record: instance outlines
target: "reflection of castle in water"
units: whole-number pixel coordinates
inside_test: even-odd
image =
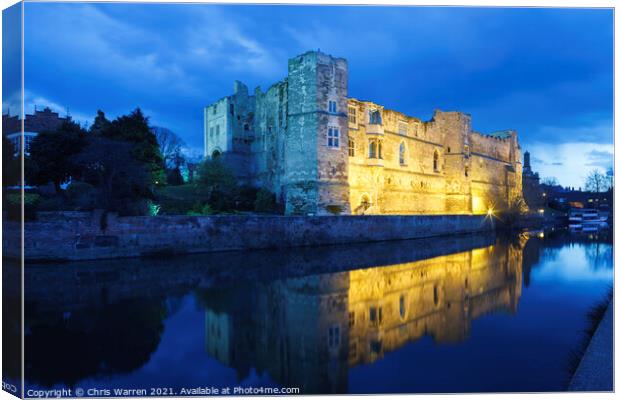
[[[208,289],[201,294],[206,308],[206,351],[225,365],[236,368],[241,378],[253,367],[266,372],[283,386],[300,387],[303,393],[322,392],[346,392],[348,369],[358,364],[371,363],[406,344],[429,334],[438,343],[462,341],[469,335],[471,321],[487,313],[502,310],[515,313],[521,290],[522,264],[522,244],[499,243],[487,247],[413,262],[341,272],[277,280],[266,284],[252,285],[223,290]]]

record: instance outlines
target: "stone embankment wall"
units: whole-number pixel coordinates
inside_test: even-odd
[[[39,213],[37,221],[25,223],[25,256],[27,260],[80,260],[196,253],[220,251],[326,245],[425,238],[438,236],[489,231],[494,229],[494,221],[484,216],[461,215],[425,216],[235,216],[203,216],[118,217],[112,213],[108,215],[103,225],[100,213],[65,212],[61,213]],[[3,256],[19,257],[19,246],[11,241],[18,240],[19,224],[4,220]]]

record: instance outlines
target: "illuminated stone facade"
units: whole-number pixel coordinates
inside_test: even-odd
[[[206,157],[220,156],[246,183],[267,188],[275,193],[287,214],[448,214],[485,213],[490,209],[506,209],[522,199],[522,179],[521,152],[515,131],[503,131],[485,135],[471,130],[471,117],[465,113],[435,111],[433,118],[426,122],[371,102],[348,97],[348,65],[347,60],[312,51],[289,60],[287,78],[274,84],[264,93],[258,87],[251,96],[246,86],[236,81],[233,95],[225,97],[204,109],[204,152]]]
[[[205,351],[219,361],[237,370],[239,380],[244,379],[253,367],[260,373],[264,372],[283,386],[302,388],[302,393],[347,393],[348,371],[357,365],[372,363],[408,344],[430,335],[437,344],[461,342],[469,337],[472,321],[484,315],[495,312],[515,313],[521,294],[523,269],[523,250],[527,237],[510,244],[499,242],[489,246],[423,260],[353,270],[277,280],[250,288],[237,287],[226,290],[213,289],[205,291]]]

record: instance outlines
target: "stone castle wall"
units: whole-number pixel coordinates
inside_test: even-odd
[[[296,247],[413,239],[463,233],[486,232],[494,229],[494,221],[482,216],[460,215],[432,216],[364,216],[355,219],[345,216],[291,216],[215,216],[209,217],[183,216],[131,217],[118,217],[114,214],[108,214],[105,228],[101,227],[101,212],[67,212],[49,213],[39,212],[37,221],[25,223],[24,252],[27,260],[78,260],[134,257],[154,255],[199,253],[217,251]],[[5,257],[19,258],[21,254],[19,245],[21,224],[3,219],[3,253]]]
[[[244,170],[251,183],[270,189],[284,205],[287,214],[483,214],[491,210],[507,209],[521,198],[521,176],[520,149],[515,131],[506,131],[485,135],[472,131],[470,116],[464,113],[436,111],[432,119],[426,122],[368,101],[348,97],[348,66],[346,60],[311,51],[290,59],[287,79],[273,85],[263,94],[258,87],[254,96],[240,96],[238,88],[246,86],[236,81],[234,94],[205,109],[205,157],[220,147],[235,170]],[[251,142],[250,150],[245,152],[234,146],[221,147],[218,137],[212,140],[211,123],[218,123],[212,107],[238,110],[237,120],[245,121],[247,135],[243,136],[238,126],[229,126],[227,133],[235,142],[239,136]],[[330,133],[335,129],[338,133],[338,146],[330,145]],[[253,106],[238,106],[239,102],[253,103]],[[246,170],[239,165],[251,165]]]

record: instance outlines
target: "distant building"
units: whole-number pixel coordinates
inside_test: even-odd
[[[48,106],[41,111],[35,109],[34,114],[27,114],[24,121],[23,146],[22,145],[22,122],[17,115],[3,114],[2,119],[2,125],[3,133],[13,144],[17,155],[23,148],[25,155],[29,154],[30,145],[33,139],[42,131],[52,131],[57,129],[67,118],[60,117],[58,113],[52,111]]]
[[[524,156],[524,160],[522,178],[523,198],[530,209],[537,209],[544,206],[546,194],[541,187],[540,182],[539,174],[534,172],[531,167],[530,160],[530,153],[525,150]]]
[[[348,97],[348,61],[316,51],[310,51],[288,60],[288,77],[271,85],[264,93],[257,87],[251,95],[246,85],[236,80],[233,93],[204,108],[204,155],[208,158],[219,157],[230,166],[241,180],[258,187],[263,187],[273,192],[288,214],[480,214],[511,207],[522,200],[521,153],[516,132],[511,130],[484,134],[471,130],[471,116],[465,113],[436,111],[430,121],[423,121],[375,103]]]

